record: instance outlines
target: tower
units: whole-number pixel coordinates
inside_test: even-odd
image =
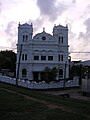
[[[32,22],[30,25],[26,23],[21,25],[19,22],[18,31],[18,36],[17,51],[17,57],[16,70],[16,74],[17,72],[19,76],[17,77],[22,78],[23,78],[27,79],[28,77],[28,73],[29,75],[28,70],[28,65],[27,64],[29,60],[29,46],[32,42],[33,30]],[[18,72],[19,70],[19,74]]]
[[[20,24],[19,22],[18,31],[18,45],[21,44],[26,45],[24,44],[29,44],[30,40],[32,40],[33,30],[32,22],[31,25],[27,24],[27,23],[20,25]]]
[[[58,74],[59,78],[57,79],[62,79],[69,78],[69,71],[68,56],[68,26],[66,25],[65,27],[61,25],[56,26],[56,24],[53,29],[53,35],[54,39],[57,43],[57,48],[58,54],[57,52],[58,60],[58,72],[59,76]]]

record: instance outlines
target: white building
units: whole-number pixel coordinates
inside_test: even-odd
[[[21,79],[25,79],[32,80],[36,79],[39,80],[43,79],[42,74],[46,67],[48,67],[52,69],[54,67],[56,67],[58,70],[56,79],[58,80],[60,79],[69,78],[69,71],[68,54],[68,26],[66,25],[65,27],[60,25],[56,26],[53,27],[53,35],[46,33],[44,27],[42,32],[37,34],[34,37],[33,34],[33,26],[31,23],[30,25],[26,23],[21,25],[19,22],[18,31],[18,35],[17,52],[17,57],[16,74],[18,69],[19,68],[19,72],[18,72],[20,80]],[[18,67],[19,59],[21,55],[20,66],[20,67]],[[21,48],[22,45],[22,50]]]

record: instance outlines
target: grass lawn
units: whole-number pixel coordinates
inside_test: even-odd
[[[60,96],[56,96],[45,93],[47,92],[41,91],[35,91],[22,88],[17,88],[13,86],[7,84],[1,83],[0,84],[0,120],[36,120],[90,120],[90,102],[88,101],[79,100],[68,98],[61,98]]]

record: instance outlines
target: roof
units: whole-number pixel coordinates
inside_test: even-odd
[[[56,26],[55,24],[54,29],[68,29],[68,28],[67,24],[66,26],[63,26],[59,24],[59,25]]]
[[[32,27],[32,23],[30,24],[26,23],[22,24],[19,23],[19,27],[27,28],[31,28]]]
[[[42,39],[43,40],[49,40],[53,39],[53,36],[52,35],[47,33],[44,31],[42,32],[37,34],[32,38],[36,40],[37,39],[38,40]]]

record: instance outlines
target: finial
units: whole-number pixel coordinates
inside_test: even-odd
[[[18,25],[20,26],[20,21]]]
[[[43,32],[45,32],[45,27],[43,27]]]
[[[68,24],[66,24],[67,29],[68,28]]]
[[[31,26],[33,26],[33,23],[31,21]]]

